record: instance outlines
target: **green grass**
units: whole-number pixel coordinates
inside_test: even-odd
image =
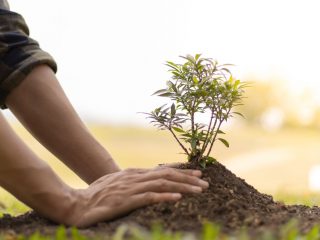
[[[294,194],[290,194],[282,192],[283,193],[279,192],[281,193],[278,193],[273,196],[275,200],[283,202],[288,205],[295,205],[293,204],[301,205],[305,205],[310,207],[315,206],[319,206],[320,204],[320,193],[308,193]]]
[[[54,235],[48,236],[42,235],[37,232],[29,236],[9,234],[0,234],[0,240],[10,239],[25,240],[65,240],[69,239],[76,240],[102,239],[111,240],[184,240],[251,240],[255,239],[268,240],[320,240],[320,230],[319,226],[314,226],[310,231],[305,234],[299,234],[297,228],[296,224],[293,220],[283,227],[279,232],[275,234],[267,231],[251,237],[245,229],[234,235],[227,235],[220,232],[220,227],[211,223],[204,223],[202,232],[199,236],[189,233],[174,232],[174,233],[163,230],[160,226],[155,226],[150,233],[134,227],[128,227],[124,225],[119,227],[113,236],[106,236],[88,237],[80,233],[76,228],[72,228],[68,232],[64,226],[59,227]],[[129,237],[124,236],[129,233]]]
[[[0,188],[0,199],[2,207],[0,207],[0,217],[4,214],[8,214],[16,216],[26,212],[27,211],[31,209],[27,207],[27,206],[19,201],[14,197],[10,194],[4,190]]]

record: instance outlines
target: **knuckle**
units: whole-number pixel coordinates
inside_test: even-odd
[[[129,187],[128,186],[127,184],[119,184],[118,187],[119,191],[123,192],[127,192]]]
[[[125,168],[124,174],[125,176],[129,176],[138,172],[138,169],[136,168],[127,168],[126,170]]]
[[[144,194],[145,200],[149,203],[153,203],[155,200],[155,194],[151,192],[147,192]]]
[[[199,179],[189,176],[183,176],[182,178],[183,182],[189,183],[193,183],[192,184],[197,182],[198,180]]]
[[[163,190],[167,188],[168,186],[168,181],[164,179],[160,179],[157,183],[157,187],[161,190]]]
[[[131,183],[132,174],[131,174],[127,172],[121,177],[122,178],[118,180],[122,183],[129,183],[127,184]]]
[[[138,168],[129,168],[125,169],[125,172],[130,173],[141,173],[142,171],[142,169]]]
[[[136,170],[133,168],[127,168],[125,171],[125,172],[130,173],[134,172]]]
[[[164,175],[163,173],[164,177],[169,178],[173,176],[174,174],[175,176],[175,171],[173,169],[167,168],[164,170]]]
[[[118,193],[117,195],[113,196],[112,201],[110,203],[115,206],[119,206],[119,203],[120,205],[123,201],[124,197],[122,194]]]

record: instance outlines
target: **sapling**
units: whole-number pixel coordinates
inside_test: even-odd
[[[228,119],[236,114],[242,116],[241,113],[233,111],[233,108],[241,104],[246,83],[236,79],[232,76],[227,64],[222,65],[218,65],[218,62],[208,58],[202,58],[199,53],[194,56],[189,55],[180,57],[186,61],[182,64],[169,61],[165,63],[169,68],[171,74],[171,78],[167,83],[167,87],[156,91],[153,95],[169,98],[172,103],[163,105],[157,108],[150,113],[146,113],[153,124],[161,130],[168,130],[188,157],[188,161],[199,164],[200,166],[205,167],[209,164],[217,160],[210,156],[214,143],[218,140],[222,142],[226,147],[230,147],[228,141],[221,136],[225,133],[220,129],[223,122],[226,122]],[[207,118],[207,122],[200,121],[205,117]]]

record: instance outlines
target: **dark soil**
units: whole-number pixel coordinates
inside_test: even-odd
[[[320,208],[316,207],[309,207],[301,205],[295,205],[287,206],[280,202],[275,202],[271,196],[259,192],[243,180],[237,177],[218,162],[203,171],[203,178],[210,183],[210,187],[203,194],[192,194],[186,195],[179,201],[175,203],[161,203],[138,209],[125,216],[113,221],[105,222],[100,223],[90,228],[79,231],[88,236],[92,236],[96,234],[106,234],[110,235],[118,226],[124,223],[138,225],[149,230],[154,223],[161,223],[165,229],[173,231],[184,231],[198,233],[200,232],[204,221],[210,221],[219,224],[223,232],[229,233],[233,233],[245,227],[253,234],[266,230],[277,232],[279,228],[294,218],[300,223],[298,225],[302,233],[308,231],[314,224],[320,224]],[[31,234],[37,230],[44,234],[48,234],[53,233],[57,226],[33,212],[16,217],[12,217],[6,214],[0,221],[0,231],[5,232]],[[196,168],[188,164],[184,164],[179,168]]]

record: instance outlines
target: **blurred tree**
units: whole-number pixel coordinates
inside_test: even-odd
[[[281,81],[268,81],[270,82],[262,81],[252,81],[244,80],[251,83],[247,89],[245,93],[245,98],[243,101],[243,105],[238,108],[245,116],[245,120],[248,124],[261,125],[263,121],[263,118],[268,118],[268,113],[273,114],[276,108],[280,112],[284,104],[284,99],[286,98],[286,94],[284,90],[283,85]]]
[[[270,130],[278,129],[283,126],[292,127],[315,127],[320,128],[320,106],[316,104],[312,93],[307,89],[301,89],[297,92],[292,91],[288,83],[278,80],[262,81],[254,80],[256,81],[244,80],[251,83],[251,87],[247,88],[245,95],[244,104],[237,109],[244,114],[245,118],[244,121],[248,124],[266,128]]]
[[[318,129],[320,129],[320,106],[319,106],[315,109],[314,116],[312,123],[312,127],[314,127]]]

